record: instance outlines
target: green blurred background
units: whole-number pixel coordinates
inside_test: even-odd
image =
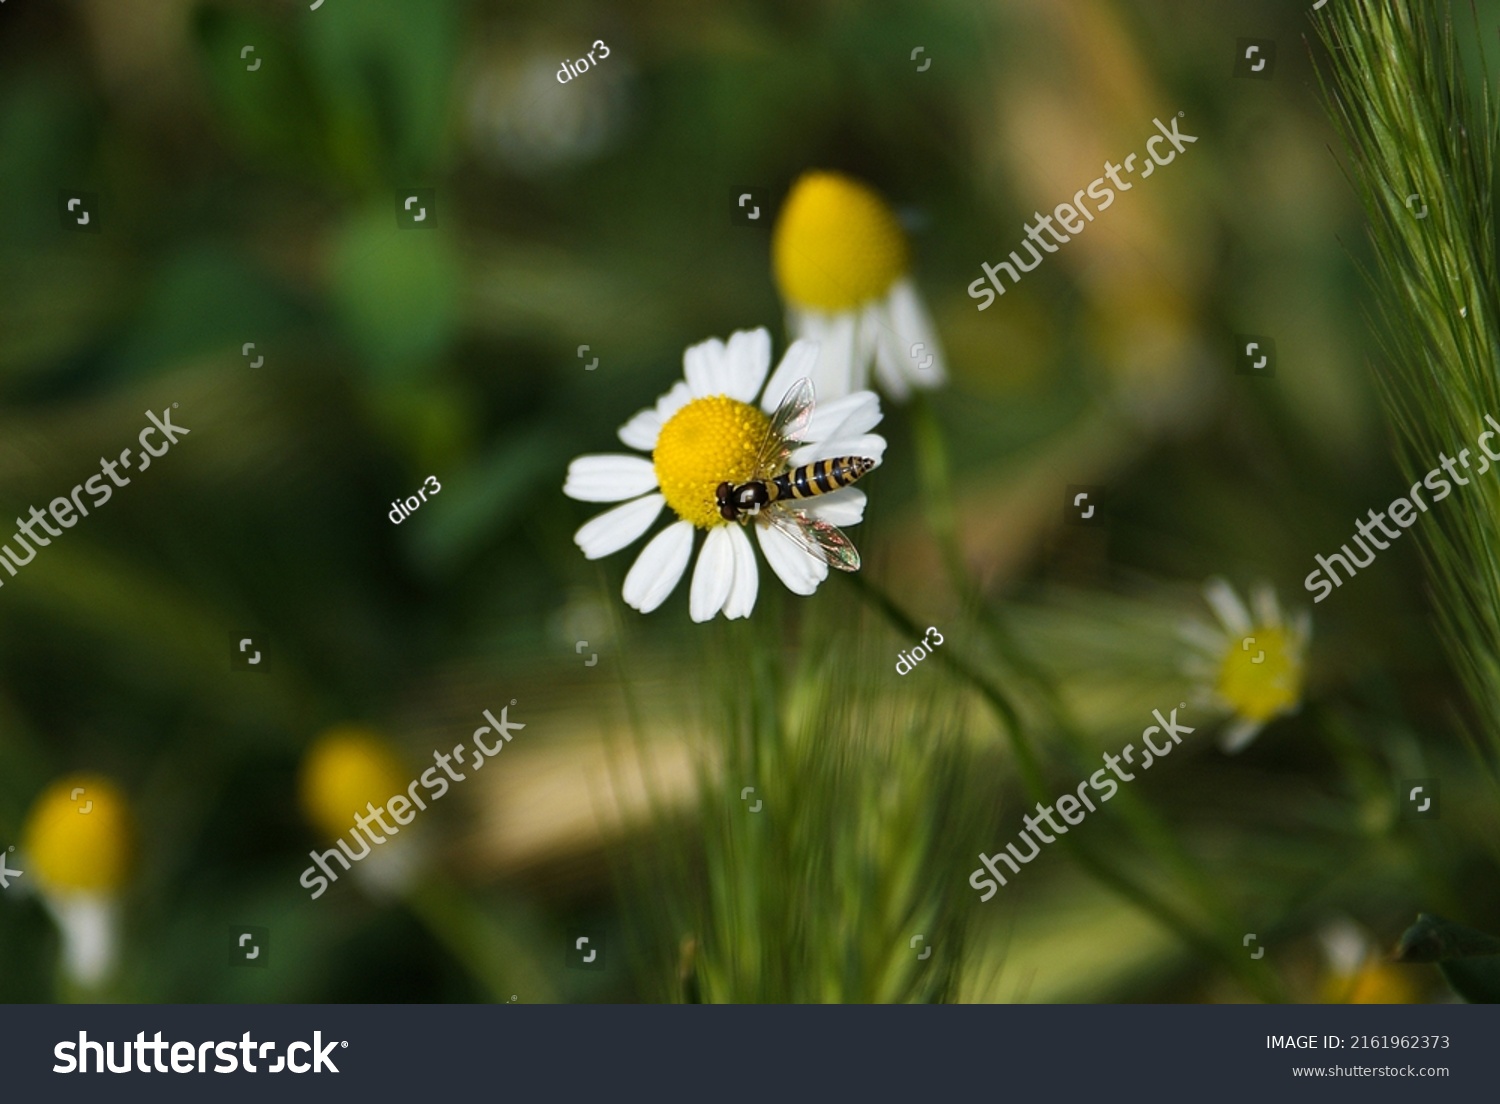
[[[615,448],[614,429],[678,379],[686,345],[763,324],[785,345],[766,231],[730,221],[738,185],[765,186],[777,201],[805,169],[838,168],[870,182],[901,213],[953,378],[932,400],[953,460],[964,561],[1100,749],[1116,749],[1186,690],[1176,633],[1208,575],[1270,580],[1296,606],[1307,570],[1401,486],[1371,382],[1362,221],[1318,98],[1305,12],[1270,0],[995,0],[565,3],[331,0],[322,5],[178,0],[13,1],[0,10],[0,497],[6,518],[65,493],[135,438],[147,410],[173,405],[190,437],[0,589],[0,845],[18,839],[27,808],[48,782],[75,769],[108,773],[130,796],[139,834],[115,998],[140,1001],[472,1001],[513,983],[518,1000],[651,1000],[661,991],[623,934],[640,895],[615,861],[653,833],[652,801],[691,817],[692,749],[702,729],[704,641],[722,629],[688,622],[685,583],[657,614],[637,616],[618,597],[632,554],[585,563],[570,535],[594,511],[560,494],[570,457]],[[1455,732],[1464,701],[1431,633],[1419,559],[1406,541],[1316,610],[1307,707],[1231,762],[1206,740],[1139,786],[1264,944],[1291,1000],[1327,996],[1324,933],[1350,921],[1385,948],[1421,908],[1499,930],[1494,811]],[[527,729],[503,758],[424,818],[452,909],[482,920],[499,982],[487,990],[440,933],[466,924],[341,882],[316,902],[296,882],[318,837],[297,806],[298,762],[317,732],[346,720],[378,728],[420,769],[511,698]],[[974,929],[957,997],[972,1000],[1235,1000],[1245,993],[1220,971],[1057,853],[986,905],[959,879],[950,893]],[[888,454],[857,537],[871,578],[975,652],[925,522],[907,411],[887,402]],[[1200,141],[981,315],[964,288],[1016,244],[1033,209],[1051,210],[1175,114]],[[57,935],[38,903],[8,890],[0,901],[0,1001],[53,1000]],[[963,799],[991,821],[977,845],[1003,847],[1027,806],[1000,736],[981,718],[966,733],[978,761]],[[1398,780],[1442,777],[1443,821],[1399,821]],[[1274,380],[1236,375],[1232,336],[1270,334],[1280,354]],[[565,970],[564,943],[580,927],[611,932],[609,970]],[[1107,526],[1063,526],[1067,484],[1107,487]],[[240,923],[271,930],[267,969],[232,967],[229,930]],[[834,579],[800,613],[853,630],[859,602]],[[1238,37],[1276,40],[1272,80],[1231,77]],[[69,232],[57,213],[60,189],[98,193],[98,234]],[[231,671],[231,639],[244,629],[268,640],[269,672]],[[398,228],[398,191],[434,189],[432,230]],[[398,527],[386,514],[432,474],[444,490]],[[552,74],[602,38],[612,56],[567,85]],[[1444,999],[1430,966],[1391,983],[1407,999]],[[888,670],[907,640],[875,627],[860,646]],[[651,743],[661,771],[638,779],[633,735]],[[766,594],[756,618],[790,616]]]

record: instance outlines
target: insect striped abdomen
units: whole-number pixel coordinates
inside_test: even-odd
[[[851,485],[875,466],[871,459],[860,457],[841,457],[817,461],[810,465],[802,465],[774,478],[769,485],[775,488],[773,501],[807,498],[829,493]]]

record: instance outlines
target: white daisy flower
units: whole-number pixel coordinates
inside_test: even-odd
[[[613,454],[579,456],[570,465],[563,492],[579,501],[624,503],[593,518],[579,529],[574,539],[588,559],[598,559],[623,549],[644,535],[667,506],[678,518],[648,541],[624,579],[623,596],[627,604],[644,614],[658,608],[674,590],[692,559],[696,529],[706,531],[690,588],[690,614],[694,622],[705,622],[722,612],[729,620],[750,615],[758,592],[758,567],[744,525],[752,523],[760,549],[771,569],[794,594],[811,595],[827,575],[828,563],[770,523],[770,511],[740,514],[738,525],[723,518],[716,491],[723,482],[738,486],[755,478],[755,458],[771,427],[771,416],[788,389],[776,381],[812,378],[819,354],[816,344],[799,340],[788,348],[767,387],[772,345],[766,328],[733,333],[726,344],[714,338],[685,350],[685,378],[619,429],[620,440],[651,457]],[[887,443],[872,431],[882,418],[877,395],[861,391],[818,405],[786,461],[793,466],[856,455],[879,463]],[[850,526],[862,521],[866,497],[858,488],[847,487],[797,504],[811,519],[834,526]]]
[[[1311,634],[1311,619],[1306,610],[1298,610],[1289,620],[1284,617],[1272,587],[1260,583],[1253,592],[1249,610],[1229,583],[1219,577],[1206,582],[1203,594],[1219,621],[1219,628],[1197,620],[1185,626],[1183,635],[1196,651],[1186,670],[1200,681],[1199,700],[1228,712],[1233,718],[1220,735],[1221,750],[1232,755],[1246,748],[1267,724],[1300,708],[1306,673],[1306,654]]]
[[[835,399],[869,386],[871,363],[880,386],[893,399],[904,400],[913,388],[936,388],[947,379],[943,354],[929,315],[908,273],[908,241],[893,211],[878,193],[856,180],[835,172],[817,171],[805,173],[793,187],[779,215],[772,240],[773,266],[780,293],[786,305],[791,336],[818,341],[823,351],[817,375],[811,377],[821,398]],[[772,388],[789,386],[793,379],[776,376]]]

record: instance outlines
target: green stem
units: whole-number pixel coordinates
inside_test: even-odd
[[[1078,769],[1090,756],[1089,744],[1067,709],[1051,678],[1031,659],[1013,636],[1001,612],[975,586],[966,568],[958,541],[951,473],[944,437],[927,396],[919,394],[913,404],[918,466],[929,523],[940,546],[953,588],[964,605],[981,615],[979,622],[1004,665],[1020,678],[1040,702],[1050,724],[1076,759],[1074,766]],[[1169,864],[1194,892],[1210,916],[1220,911],[1213,903],[1217,899],[1214,890],[1164,824],[1137,795],[1121,793],[1120,808],[1129,826],[1148,844],[1167,857]]]
[[[964,563],[958,538],[956,509],[952,489],[951,467],[943,434],[930,401],[924,393],[918,391],[911,404],[918,474],[922,489],[922,499],[929,527],[938,543],[949,576],[960,596],[967,600],[973,588]]]
[[[490,1001],[509,1004],[513,994],[523,998],[526,1003],[544,1003],[552,999],[552,988],[544,974],[529,965],[534,957],[512,937],[506,929],[483,912],[458,887],[435,875],[429,875],[403,895],[406,905],[428,930],[467,970]]]
[[[1040,761],[1024,734],[1019,714],[1007,695],[959,655],[957,651],[946,647],[932,652],[943,663],[971,685],[994,709],[1015,751],[1028,785],[1042,786],[1043,776]],[[862,598],[877,610],[905,637],[924,637],[925,631],[882,590],[859,573],[846,576]]]

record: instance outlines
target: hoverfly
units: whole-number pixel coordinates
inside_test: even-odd
[[[848,538],[836,527],[788,504],[826,494],[850,486],[876,466],[876,460],[862,457],[838,457],[788,469],[787,462],[794,445],[799,444],[811,420],[814,406],[814,391],[811,381],[803,378],[792,385],[772,417],[767,433],[757,452],[751,480],[737,485],[724,481],[715,489],[720,515],[729,522],[756,519],[785,534],[807,552],[832,567],[850,572],[860,569],[860,557]]]

